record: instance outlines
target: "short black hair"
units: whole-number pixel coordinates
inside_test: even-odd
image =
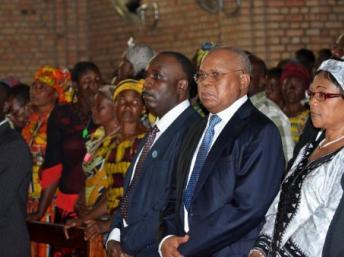
[[[27,84],[21,83],[15,86],[11,88],[10,87],[8,98],[15,99],[16,99],[18,103],[22,106],[26,105],[30,100],[30,88]]]
[[[0,86],[4,91],[4,93],[7,99],[9,92],[10,88],[9,85],[1,81],[0,82]]]
[[[332,57],[332,53],[330,49],[326,48],[323,48],[319,50],[318,53],[318,59],[320,59],[322,61],[329,59]]]
[[[73,82],[77,82],[81,75],[82,75],[89,71],[93,71],[97,73],[101,74],[99,69],[97,65],[95,63],[88,61],[84,61],[76,63],[72,70],[71,74],[71,78]]]
[[[307,68],[311,70],[315,63],[315,57],[314,53],[310,50],[305,48],[301,48],[295,52],[295,56],[296,60],[306,67]]]
[[[264,61],[260,58],[257,56],[253,54],[249,55],[248,56],[248,57],[250,61],[252,66],[255,64],[257,64],[260,70],[261,71],[263,76],[265,76],[266,75],[268,70],[266,65]]]
[[[197,95],[197,87],[196,83],[193,78],[194,75],[196,71],[196,67],[195,66],[191,61],[191,60],[184,55],[178,52],[172,51],[164,51],[159,54],[160,55],[166,55],[174,57],[176,60],[181,66],[182,70],[186,76],[187,78],[189,87],[188,88],[189,93],[189,97],[192,98]]]
[[[267,78],[275,78],[280,79],[282,73],[282,69],[278,67],[274,67],[274,68],[269,69],[266,75]]]

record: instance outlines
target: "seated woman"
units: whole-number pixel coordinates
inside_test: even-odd
[[[120,131],[114,135],[115,140],[106,144],[109,146],[106,150],[99,148],[98,152],[101,151],[106,152],[104,159],[95,176],[91,176],[87,175],[87,169],[91,169],[93,165],[88,168],[89,162],[89,150],[85,157],[83,167],[87,176],[84,197],[79,199],[77,207],[80,217],[79,219],[68,221],[65,226],[67,229],[71,227],[86,224],[85,238],[90,239],[109,230],[111,221],[110,218],[112,213],[118,206],[123,193],[123,179],[138,146],[139,142],[143,137],[146,129],[142,124],[140,120],[144,107],[141,96],[143,84],[142,82],[128,79],[121,82],[116,88],[113,95],[114,101],[113,105],[116,106],[116,116],[120,126]],[[101,107],[102,100],[97,98],[100,94],[96,94],[96,102],[99,103],[99,107],[95,106],[93,114],[94,118],[99,120],[99,124],[105,128],[105,124],[100,121],[101,113],[105,117],[105,109]],[[95,134],[99,132],[99,128],[91,138],[96,136]],[[106,194],[102,189],[106,188]],[[107,99],[108,105],[110,99]],[[86,208],[82,206],[86,204]]]
[[[303,104],[302,101],[305,97],[305,93],[309,86],[310,80],[310,75],[308,71],[305,67],[298,63],[289,62],[291,63],[286,64],[281,74],[282,92],[284,103],[283,112],[288,116],[291,126],[291,132],[294,143],[297,143],[302,132],[306,122],[309,116],[309,110],[308,106]]]
[[[284,256],[291,257],[321,257],[327,230],[344,191],[341,186],[341,179],[344,172],[344,78],[344,62],[331,59],[322,63],[309,90],[311,115],[314,126],[323,129],[313,142],[306,144],[299,154],[283,182],[279,193],[270,207],[266,215],[266,221],[254,246],[249,255],[251,257],[269,256],[274,257]],[[320,139],[321,132],[325,135],[325,139]]]

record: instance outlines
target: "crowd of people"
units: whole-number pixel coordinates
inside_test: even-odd
[[[105,82],[97,65],[90,61],[77,62],[71,70],[47,65],[39,68],[33,76],[33,83],[29,86],[13,78],[0,79],[0,194],[3,200],[0,211],[0,256],[17,257],[38,257],[85,256],[85,252],[69,247],[57,247],[30,241],[26,221],[63,224],[66,238],[71,227],[83,228],[85,240],[101,240],[104,246],[103,254],[109,257],[229,257],[332,257],[344,256],[344,245],[340,242],[344,232],[341,226],[344,222],[343,172],[344,158],[344,34],[341,34],[331,49],[320,50],[317,57],[309,49],[299,49],[293,59],[283,60],[275,67],[268,69],[263,59],[252,53],[236,47],[219,46],[213,43],[204,43],[191,60],[179,52],[165,51],[157,53],[148,45],[132,44],[125,50],[110,82]],[[19,247],[11,247],[15,241]]]

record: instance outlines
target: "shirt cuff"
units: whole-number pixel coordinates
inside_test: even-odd
[[[159,244],[158,248],[158,252],[160,256],[161,257],[163,257],[161,250],[162,245],[165,241],[167,239],[175,235],[168,235],[164,237]]]
[[[120,236],[121,234],[120,229],[116,228],[114,228],[110,233],[106,242],[106,247],[107,249],[107,245],[109,241],[113,240],[119,242],[120,242]]]

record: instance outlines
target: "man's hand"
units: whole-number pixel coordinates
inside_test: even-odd
[[[258,250],[252,250],[254,251],[250,251],[250,253],[248,257],[264,257],[265,255],[261,252]]]
[[[173,236],[166,239],[161,246],[161,252],[163,257],[183,257],[179,251],[178,249],[180,245],[185,243],[189,240],[189,236],[187,235],[183,236],[185,237],[181,237]]]
[[[119,241],[111,240],[107,242],[106,249],[107,257],[123,257],[125,253],[123,253],[122,248]]]

